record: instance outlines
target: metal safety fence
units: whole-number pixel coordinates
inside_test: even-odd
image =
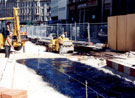
[[[20,30],[23,31],[27,31],[28,35],[28,37],[32,38],[36,38],[44,40],[45,39],[49,38],[56,37],[60,36],[63,32],[67,32],[67,35],[66,35],[70,40],[77,41],[81,41],[97,43],[106,43],[107,41],[107,23],[76,23],[72,24],[50,24],[34,26],[35,25],[26,25]]]

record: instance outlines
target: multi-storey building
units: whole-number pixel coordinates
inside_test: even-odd
[[[110,15],[111,15],[111,8],[110,10],[111,4],[111,0],[69,0],[69,5],[68,3],[69,9],[69,22],[77,22],[81,23],[86,22],[102,22],[106,20],[104,19],[108,19],[106,17]]]
[[[68,12],[67,8],[68,0],[51,0],[51,16],[52,22],[57,22],[55,21],[59,22],[66,23],[67,21],[68,16],[67,18]]]
[[[133,13],[135,12],[135,0],[69,0],[69,5],[68,3],[69,11],[69,22],[93,22],[91,23],[96,22],[107,22],[107,18],[108,16],[121,15]]]
[[[50,12],[50,0],[1,0],[0,3],[0,17],[5,17],[9,16],[8,17],[13,15],[13,7],[17,7],[19,8],[19,12],[20,22],[25,24],[28,23],[45,23],[45,22],[50,20],[51,19]]]
[[[112,9],[112,15],[123,15],[128,14],[135,13],[135,0],[112,0],[112,6],[113,4]]]

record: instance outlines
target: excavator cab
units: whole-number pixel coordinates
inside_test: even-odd
[[[7,35],[6,34],[5,31],[6,33],[6,28],[5,21],[0,21],[0,33],[3,37]]]
[[[4,49],[4,46],[5,38],[8,37],[6,36],[10,34],[7,34],[6,29],[6,25],[7,21],[3,20],[4,21],[0,21],[0,49]]]
[[[0,21],[0,32],[3,36],[4,38],[8,35],[10,34],[6,32],[6,25],[8,22],[9,26],[10,33],[13,33],[13,23],[12,23],[8,21]]]

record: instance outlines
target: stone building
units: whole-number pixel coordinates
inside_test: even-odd
[[[20,22],[24,24],[31,23],[44,23],[50,20],[51,19],[50,12],[50,0],[1,0],[0,3],[0,17],[7,17],[7,16],[9,17],[13,15],[12,12],[13,14],[13,7],[18,7],[19,9],[19,14]]]

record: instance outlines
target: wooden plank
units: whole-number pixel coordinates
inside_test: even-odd
[[[117,49],[117,50],[122,51],[126,51],[126,42],[127,28],[127,16],[125,15],[121,15],[123,16],[118,16],[118,22],[117,33],[116,37],[117,35],[117,47],[116,45]]]
[[[112,16],[114,17],[108,17],[108,42],[109,48],[116,50],[117,49],[116,46],[116,39],[117,25],[117,16]]]
[[[135,51],[135,14],[131,14],[127,15],[127,30],[126,43],[126,50],[129,51]]]

